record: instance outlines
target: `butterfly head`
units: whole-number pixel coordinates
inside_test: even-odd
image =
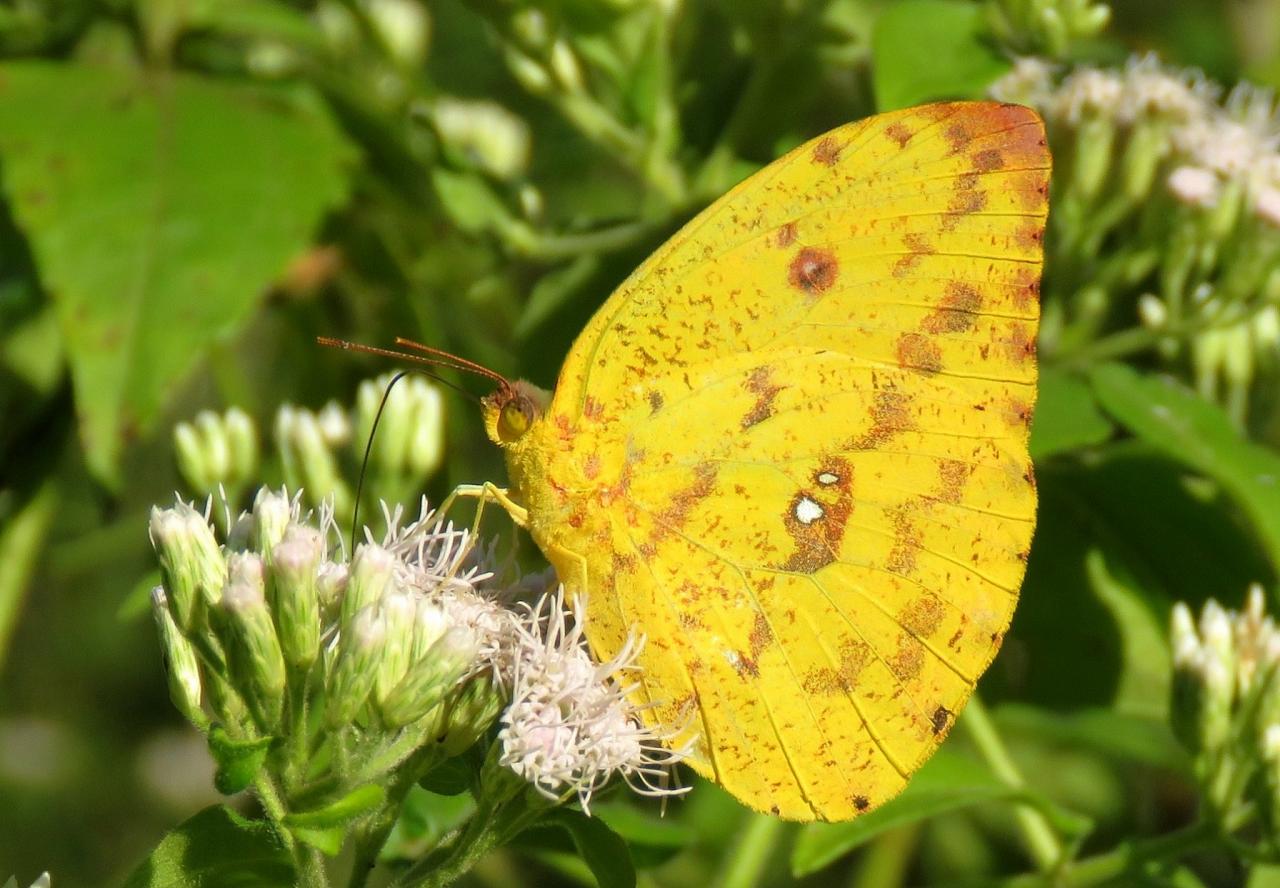
[[[526,434],[542,416],[550,399],[549,393],[523,380],[518,380],[513,383],[501,387],[482,400],[482,407],[486,430],[490,439],[504,449],[516,447]]]

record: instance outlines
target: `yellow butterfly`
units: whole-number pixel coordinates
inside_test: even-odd
[[[600,660],[612,658],[635,626],[645,635],[640,694],[654,723],[686,723],[696,740],[692,766],[755,809],[799,820],[845,820],[891,799],[938,746],[1001,643],[1016,602],[1034,525],[1035,491],[1027,440],[1035,393],[1038,296],[1050,160],[1040,119],[1025,107],[979,102],[930,105],[853,122],[802,146],[735,187],[672,237],[606,301],[571,348],[552,395],[524,383],[503,386],[483,403],[488,434],[505,452],[511,488],[490,491],[532,535],[572,595],[588,594],[587,638]]]

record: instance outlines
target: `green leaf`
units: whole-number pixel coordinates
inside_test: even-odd
[[[1251,519],[1255,532],[1275,565],[1280,565],[1280,454],[1241,438],[1222,411],[1166,377],[1141,374],[1124,364],[1111,364],[1095,367],[1090,376],[1101,405],[1136,435],[1172,457],[1217,481]]]
[[[447,796],[459,795],[470,790],[476,777],[476,768],[471,756],[464,754],[443,761],[426,774],[419,782],[420,787],[432,793]]]
[[[1129,714],[1160,719],[1165,715],[1170,667],[1164,637],[1173,600],[1185,600],[1194,606],[1210,594],[1229,604],[1240,600],[1249,581],[1270,579],[1272,572],[1251,541],[1241,533],[1222,501],[1207,501],[1187,490],[1184,468],[1142,441],[1127,440],[1102,447],[1086,460],[1049,460],[1038,471],[1039,496],[1038,526],[1020,602],[1000,657],[984,679],[984,692],[989,702],[1017,698],[1056,708],[1117,707]]]
[[[901,795],[878,808],[847,822],[806,824],[800,831],[792,851],[791,868],[793,876],[800,878],[820,870],[885,832],[945,813],[992,801],[1018,799],[1024,795],[999,782],[984,768],[965,756],[944,748],[930,760],[912,780]]]
[[[137,71],[26,61],[0,65],[0,148],[4,189],[35,256],[43,285],[53,299],[68,354],[84,446],[91,469],[103,482],[117,484],[120,452],[126,440],[149,427],[175,387],[214,341],[232,335],[250,316],[269,285],[307,244],[324,210],[341,200],[347,188],[342,168],[349,151],[326,118],[302,111],[287,93],[151,69]]]
[[[225,795],[232,795],[247,788],[264,765],[273,737],[265,737],[249,740],[232,739],[221,726],[215,726],[208,734],[208,747],[217,766],[214,782],[219,792]]]
[[[986,37],[983,5],[956,0],[904,0],[889,6],[876,22],[872,37],[875,97],[879,111],[893,110],[933,100],[951,98],[981,98],[990,83],[1010,69],[1010,65]]]
[[[289,855],[268,824],[263,822],[247,820],[224,806],[213,806],[200,812],[169,833],[124,883],[124,888],[287,888],[296,884],[296,875]]]
[[[669,819],[660,819],[639,810],[631,804],[615,802],[593,804],[592,809],[594,815],[625,840],[629,847],[635,865],[640,868],[654,867],[664,863],[677,853],[698,841],[700,835],[686,825]]]
[[[1099,409],[1088,383],[1077,375],[1052,367],[1043,367],[1040,372],[1037,403],[1030,437],[1030,453],[1036,461],[1055,454],[1105,442],[1113,435],[1113,425]]]
[[[469,795],[440,795],[415,785],[409,792],[401,808],[397,823],[380,853],[381,858],[388,860],[421,858],[426,850],[436,847],[451,831],[459,827],[475,813],[475,803]]]
[[[636,881],[635,869],[626,841],[601,820],[572,809],[557,808],[550,811],[544,822],[564,829],[570,836],[579,854],[594,876],[600,888],[634,888]]]
[[[1189,766],[1187,752],[1176,739],[1165,721],[1129,715],[1108,709],[1087,709],[1070,713],[1057,713],[1043,708],[1007,702],[997,710],[995,717],[998,727],[1007,736],[1025,735],[1078,750],[1088,750],[1123,764],[1135,764],[1184,772]]]
[[[533,287],[519,319],[514,328],[513,333],[517,339],[525,339],[551,316],[580,292],[583,286],[599,271],[601,263],[595,254],[584,254],[565,266],[555,269],[542,276]]]
[[[499,198],[482,178],[474,174],[454,172],[443,168],[437,168],[431,172],[432,183],[443,207],[458,228],[469,234],[477,234],[503,227],[509,219],[509,213]]]
[[[303,812],[291,813],[284,818],[285,824],[291,828],[299,826],[310,828],[338,826],[345,827],[350,821],[379,807],[384,802],[386,795],[385,787],[375,784],[367,784],[354,790],[340,799],[323,807]]]

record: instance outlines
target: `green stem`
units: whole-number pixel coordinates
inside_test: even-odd
[[[499,826],[501,805],[479,809],[463,828],[440,861],[433,854],[417,862],[391,883],[392,888],[441,888],[452,883],[469,870],[484,856],[502,843],[504,832]]]
[[[733,850],[726,858],[727,863],[715,883],[719,888],[752,888],[761,884],[764,871],[773,855],[774,850],[785,829],[786,824],[778,818],[756,813],[750,817],[746,828],[740,836]]]
[[[298,888],[328,888],[329,882],[323,856],[317,849],[299,845],[298,854]]]
[[[1215,844],[1219,841],[1216,827],[1210,820],[1202,820],[1185,828],[1154,838],[1128,842],[1110,851],[1070,864],[1053,876],[1053,888],[1085,888],[1110,882],[1132,874],[1135,869],[1146,863],[1177,860],[1198,849]],[[1002,883],[1003,888],[1039,888],[1046,885],[1048,877],[1043,873],[1019,875]]]
[[[1021,790],[1026,788],[1026,781],[1009,754],[979,695],[974,694],[967,706],[961,721],[977,749],[996,777],[1010,788]],[[1015,805],[1015,815],[1029,853],[1039,870],[1047,872],[1059,864],[1063,857],[1063,846],[1058,836],[1044,815],[1026,803]]]

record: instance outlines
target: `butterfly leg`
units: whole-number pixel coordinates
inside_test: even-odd
[[[508,491],[489,482],[477,485],[460,485],[455,488],[436,511],[442,518],[459,498],[472,498],[478,500],[476,514],[472,529],[472,533],[477,532],[485,504],[491,502],[501,505],[515,523],[522,527],[527,527],[527,510],[510,498]]]

